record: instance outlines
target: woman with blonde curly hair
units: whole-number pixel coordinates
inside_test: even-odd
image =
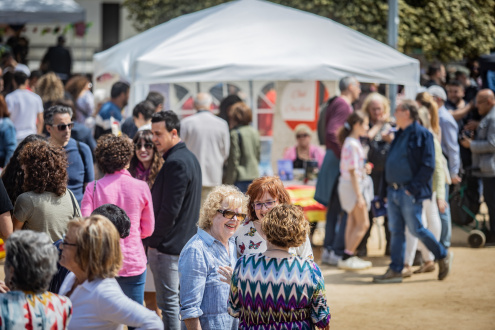
[[[123,266],[120,271],[117,280],[125,294],[139,304],[143,304],[147,260],[143,245],[141,240],[152,235],[155,221],[154,217],[152,199],[150,190],[146,182],[133,178],[127,169],[134,152],[134,145],[127,136],[117,136],[109,134],[101,136],[98,140],[95,154],[96,164],[104,175],[101,179],[91,182],[87,186],[81,205],[82,216],[88,216],[97,208],[105,204],[113,204],[118,206],[126,212],[131,222],[130,235],[120,241],[123,257]]]
[[[48,234],[53,242],[61,239],[66,232],[68,222],[75,217],[80,215],[79,207],[73,194],[67,187],[68,176],[67,171],[68,162],[64,150],[51,145],[45,141],[39,140],[28,143],[21,151],[19,155],[19,162],[24,171],[23,193],[19,195],[15,203],[13,216],[14,230],[27,229]]]
[[[61,80],[53,72],[49,72],[41,77],[36,84],[36,92],[41,98],[43,102],[44,109],[47,109],[51,106],[57,101],[64,98],[64,86]]]
[[[229,290],[229,282],[224,277],[229,279],[237,259],[233,236],[240,222],[246,218],[248,198],[237,188],[233,186],[221,185],[213,189],[207,197],[200,211],[199,225],[198,233],[190,239],[181,252],[179,259],[180,293],[180,317],[188,329],[237,329],[237,322],[227,313],[227,305]]]
[[[311,260],[292,255],[288,249],[302,245],[309,233],[309,225],[301,209],[297,206],[286,204],[282,204],[272,208],[262,220],[262,227],[267,239],[267,250],[263,253],[242,256],[237,262],[232,276],[228,307],[229,314],[239,319],[239,329],[314,329],[314,327],[329,329],[330,312],[326,302],[324,279],[318,266]]]
[[[60,261],[61,265],[71,271],[66,277],[60,289],[60,294],[70,298],[74,312],[67,329],[122,329],[122,324],[143,329],[163,329],[163,325],[159,317],[123,294],[115,278],[122,265],[122,258],[120,236],[114,224],[106,218],[100,215],[95,215],[84,219],[78,218],[68,223],[68,231],[61,245],[62,251]]]

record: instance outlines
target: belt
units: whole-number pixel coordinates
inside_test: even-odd
[[[400,188],[404,188],[406,184],[391,183],[388,185],[394,189],[394,190],[398,190]]]

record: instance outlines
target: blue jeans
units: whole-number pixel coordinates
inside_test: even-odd
[[[404,265],[405,241],[405,226],[407,226],[412,235],[418,238],[434,255],[437,260],[447,257],[447,250],[438,242],[430,231],[423,226],[422,221],[422,201],[416,201],[413,196],[407,195],[404,188],[400,188],[396,190],[389,186],[387,192],[388,206],[387,211],[389,228],[391,235],[391,243],[390,247],[391,257],[391,262],[390,267],[393,271],[401,273]]]
[[[161,309],[163,318],[164,329],[179,330],[180,326],[179,314],[180,310],[179,301],[179,281],[178,264],[179,256],[164,254],[153,248],[148,248],[148,261],[153,274],[156,290],[157,305]]]
[[[133,276],[127,277],[116,277],[117,281],[125,295],[131,299],[142,305],[144,298],[144,291],[146,275],[146,270],[140,275]]]
[[[445,208],[445,212],[442,213],[440,212],[441,227],[440,242],[445,248],[449,248],[451,243],[451,236],[452,226],[451,219],[450,206],[448,202],[449,200],[449,186],[447,183],[445,189],[446,192],[445,201],[447,201],[447,207]]]
[[[326,216],[326,223],[325,234],[324,247],[328,250],[333,250],[337,255],[342,256],[345,248],[345,231],[347,218],[347,214],[343,211],[341,207],[339,198],[336,187],[338,185],[335,185],[335,188],[332,193],[328,206]]]

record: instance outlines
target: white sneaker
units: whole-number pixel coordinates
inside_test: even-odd
[[[334,251],[333,250],[329,250],[325,248],[324,247],[323,252],[321,258],[321,263],[333,266],[337,266],[338,262],[343,258],[340,256],[336,255]]]
[[[363,260],[356,256],[352,256],[354,257],[351,257],[346,260],[339,260],[338,264],[338,268],[345,270],[360,270],[367,269],[372,267],[372,262]]]

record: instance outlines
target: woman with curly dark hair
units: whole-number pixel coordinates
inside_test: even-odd
[[[26,192],[19,195],[15,203],[13,215],[14,230],[27,229],[48,234],[53,242],[63,238],[67,230],[67,223],[75,217],[80,215],[80,210],[73,194],[67,187],[68,176],[67,172],[68,162],[64,150],[53,146],[47,142],[41,140],[27,143],[19,155],[19,162],[24,172],[24,181],[23,188]]]
[[[130,233],[128,237],[120,240],[123,257],[123,266],[120,270],[117,280],[123,291],[128,297],[140,304],[143,304],[144,288],[146,273],[146,266],[147,260],[141,239],[149,237],[154,229],[154,217],[151,193],[147,183],[132,177],[128,170],[131,158],[134,154],[134,145],[127,136],[117,136],[109,134],[101,136],[98,140],[95,155],[97,166],[104,175],[101,179],[91,182],[87,186],[81,205],[82,216],[90,216],[93,210],[104,204],[115,204],[126,212],[131,221]]]
[[[46,141],[46,138],[44,136],[36,134],[31,134],[26,137],[23,141],[19,143],[8,163],[2,172],[2,180],[6,189],[12,204],[14,205],[16,200],[18,196],[24,192],[23,188],[24,182],[24,171],[19,161],[19,155],[25,145],[31,142],[36,141]]]
[[[133,140],[135,151],[130,163],[129,172],[135,178],[147,182],[150,189],[151,190],[157,175],[163,165],[164,161],[152,141],[153,133],[149,130],[141,130],[136,133]],[[149,264],[147,267],[144,296],[145,304],[147,308],[154,311],[160,316],[162,311],[158,308],[156,298],[156,290],[152,273]],[[146,249],[146,242],[143,242],[145,246]]]
[[[14,205],[16,200],[18,196],[24,192],[23,188],[24,182],[24,171],[21,166],[19,160],[19,155],[22,150],[26,144],[30,142],[37,141],[46,141],[46,138],[44,136],[36,134],[31,134],[26,137],[23,141],[19,143],[8,163],[2,172],[2,180],[6,189],[12,204]]]
[[[161,168],[164,162],[163,158],[161,157],[152,141],[153,133],[149,130],[143,130],[137,132],[133,140],[135,151],[130,163],[129,171],[133,177],[147,182],[151,190],[157,175]]]

